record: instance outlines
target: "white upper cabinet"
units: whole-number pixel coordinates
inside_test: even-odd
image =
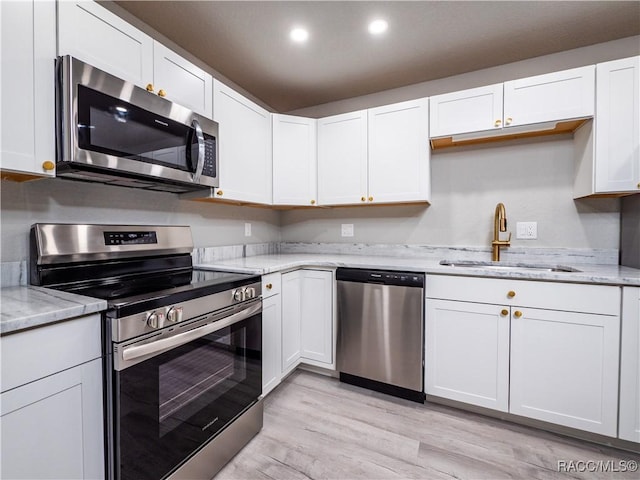
[[[156,93],[211,119],[213,115],[213,79],[211,75],[158,42],[154,42],[154,89],[158,89]]]
[[[592,117],[594,112],[595,76],[595,67],[594,65],[510,81],[504,83],[504,127],[512,127],[552,121]]]
[[[421,99],[384,106],[368,110],[368,190],[367,201],[377,203],[384,203],[426,201],[430,200],[430,160],[428,98]]]
[[[353,112],[324,118],[318,120],[318,200],[321,205],[330,205],[353,204],[367,201],[367,110]]]
[[[272,189],[271,114],[266,110],[215,79],[214,82],[214,120],[219,123],[220,186],[216,191],[216,197],[227,200],[263,204],[272,204]]]
[[[430,137],[433,148],[464,144],[488,138],[554,130],[559,133],[573,131],[580,125],[579,121],[594,116],[595,74],[594,65],[515,80],[497,84],[434,96],[430,100]]]
[[[5,176],[11,173],[45,176],[55,176],[54,79],[54,68],[56,28],[55,21],[55,6],[54,2],[23,1],[19,2],[0,2],[1,20],[1,54],[2,62],[1,85],[1,99],[2,105],[0,147],[0,168]]]
[[[317,205],[317,163],[316,120],[308,118],[285,115],[275,114],[272,116],[273,126],[273,204],[278,205],[289,205],[310,206]]]
[[[320,205],[337,205],[428,201],[430,194],[430,151],[428,143],[428,98],[415,100],[324,118],[318,120],[318,200]]]
[[[153,81],[153,39],[103,7],[92,1],[58,1],[58,47],[59,55],[70,55],[122,79],[132,82],[143,88]]]
[[[497,129],[502,129],[503,105],[503,83],[491,85],[430,97],[430,137],[436,137]]]
[[[640,192],[640,57],[633,57],[597,64],[596,69],[597,86],[596,91],[596,113],[594,121],[586,124],[577,130],[574,136],[576,144],[574,192],[574,198],[593,196],[617,196]]]
[[[640,56],[598,64],[596,69],[597,83],[595,133],[595,193],[618,192],[640,192]]]
[[[60,1],[58,5],[58,25],[59,55],[68,54],[117,77],[131,82],[207,117],[212,118],[212,76],[98,4],[92,1]]]

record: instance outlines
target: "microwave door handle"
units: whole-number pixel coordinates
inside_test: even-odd
[[[194,183],[198,183],[200,179],[204,167],[205,155],[205,144],[203,132],[199,122],[195,119],[192,120],[192,125],[195,130],[196,137],[198,145],[198,157],[196,169],[194,173],[192,178]]]
[[[262,303],[258,302],[253,305],[241,311],[204,326],[164,339],[138,346],[130,346],[123,349],[122,356],[123,361],[129,361],[144,356],[158,354],[190,342],[250,317],[261,311],[262,307]]]

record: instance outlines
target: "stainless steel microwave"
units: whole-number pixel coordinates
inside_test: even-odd
[[[218,187],[218,124],[212,120],[126,81],[120,79],[69,56],[57,58],[56,67],[56,135],[56,176],[123,186],[178,193]]]

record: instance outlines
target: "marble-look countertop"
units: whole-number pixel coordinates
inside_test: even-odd
[[[445,266],[432,259],[385,256],[375,256],[311,253],[313,254],[275,254],[261,255],[197,264],[195,268],[245,273],[265,274],[284,271],[304,267],[344,267],[423,272],[433,274],[441,274],[534,280],[554,281],[576,283],[640,286],[640,269],[616,265],[549,263],[537,262],[534,265],[554,267],[562,266],[578,270],[570,272],[556,272],[544,270],[528,269],[499,270],[480,267]],[[499,265],[508,265],[519,266],[517,263],[500,262]]]
[[[107,309],[107,301],[50,289],[32,286],[15,286],[0,289],[0,336],[61,321],[101,311]]]

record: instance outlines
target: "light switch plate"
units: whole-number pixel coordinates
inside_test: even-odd
[[[344,237],[353,237],[354,235],[354,224],[342,224],[341,227],[341,236]]]
[[[537,222],[517,222],[516,227],[517,239],[537,239]]]
[[[250,237],[252,234],[251,227],[251,223],[245,223],[245,235],[246,237]]]

